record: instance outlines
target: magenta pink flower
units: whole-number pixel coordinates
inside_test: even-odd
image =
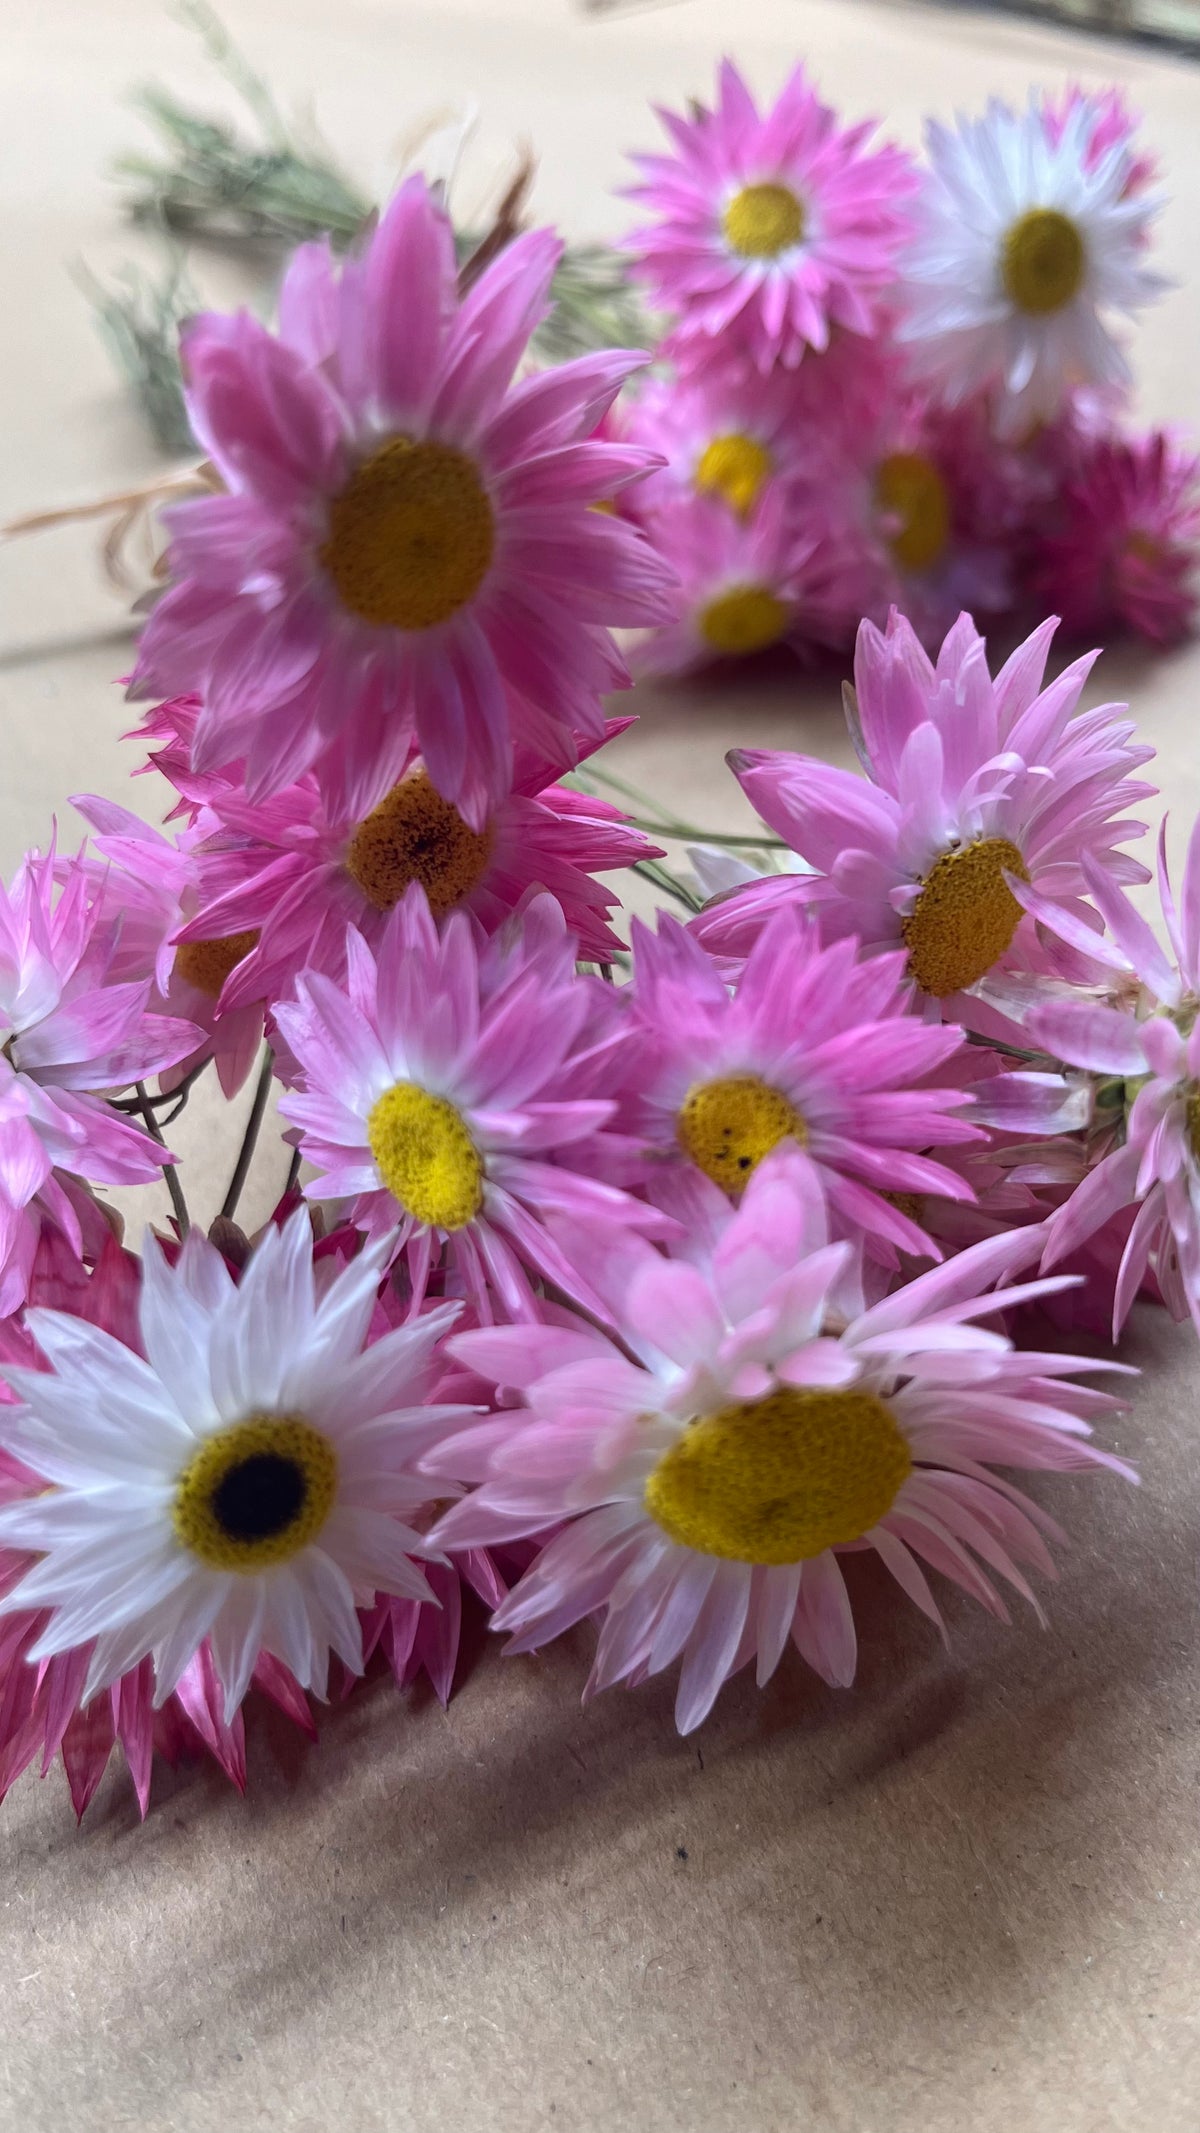
[[[1068,629],[1079,634],[1100,633],[1121,625],[1162,646],[1182,641],[1194,624],[1197,601],[1196,575],[1200,557],[1200,457],[1160,430],[1141,437],[1104,434],[1082,441],[1032,558],[1032,586],[1038,598],[1059,610]]]
[[[280,1005],[276,1018],[302,1081],[280,1106],[316,1174],[306,1188],[312,1198],[349,1201],[349,1219],[405,1256],[415,1301],[424,1297],[433,1269],[442,1265],[483,1319],[534,1314],[530,1270],[594,1309],[596,1300],[582,1265],[572,1264],[550,1232],[547,1217],[656,1226],[661,1220],[591,1174],[597,1162],[588,1145],[613,1116],[621,1036],[609,987],[575,974],[575,944],[552,897],[535,896],[515,922],[489,942],[466,912],[452,912],[439,932],[423,889],[414,884],[393,911],[373,952],[354,930],[347,935],[349,974],[345,990],[314,971],[300,977],[297,1003]]]
[[[614,806],[555,784],[552,770],[518,752],[514,791],[488,809],[482,829],[474,831],[434,787],[419,761],[360,819],[337,816],[310,775],[266,801],[254,802],[232,788],[212,795],[204,814],[205,833],[195,850],[200,908],[179,938],[202,949],[215,938],[253,939],[253,946],[225,981],[220,1004],[225,1014],[245,1012],[263,999],[273,1003],[290,994],[294,978],[307,966],[341,982],[346,974],[346,927],[352,924],[371,947],[378,946],[391,911],[413,880],[422,884],[437,918],[465,908],[493,933],[534,886],[554,894],[585,958],[605,962],[621,946],[607,919],[619,893],[596,876],[659,852]],[[607,734],[623,730],[622,722],[611,721]]]
[[[923,1565],[948,1577],[1003,1620],[1007,1613],[990,1571],[1037,1607],[1023,1567],[1054,1575],[1041,1534],[1058,1532],[1045,1513],[989,1468],[1131,1471],[1088,1442],[1088,1416],[1116,1406],[1111,1397],[1065,1381],[1082,1366],[1073,1356],[1016,1352],[1002,1334],[976,1325],[1046,1286],[1000,1287],[1037,1252],[1038,1237],[1018,1232],[984,1241],[847,1323],[830,1306],[850,1249],[825,1242],[821,1190],[805,1156],[782,1147],[757,1171],[710,1257],[698,1264],[665,1259],[631,1240],[596,1266],[622,1346],[583,1322],[469,1332],[450,1344],[474,1369],[524,1393],[528,1413],[506,1410],[429,1451],[428,1472],[480,1485],[438,1521],[435,1545],[489,1545],[523,1536],[553,1535],[493,1617],[514,1651],[533,1650],[599,1610],[604,1618],[588,1690],[645,1680],[682,1658],[675,1718],[684,1733],[703,1721],[725,1679],[753,1658],[760,1687],[771,1677],[790,1638],[825,1681],[848,1686],[856,1670],[856,1636],[843,1564],[848,1551],[873,1550],[908,1598],[942,1628]]]
[[[197,690],[203,700],[193,759],[201,771],[244,757],[250,795],[260,799],[314,767],[338,808],[360,813],[362,793],[398,778],[416,741],[438,790],[475,825],[510,786],[513,734],[566,764],[574,760],[576,734],[600,737],[602,694],[628,680],[608,629],[656,621],[665,611],[666,572],[632,527],[589,507],[651,464],[645,452],[593,439],[596,422],[641,356],[609,351],[512,384],[562,249],[545,230],[516,238],[458,300],[451,224],[419,176],[402,186],[366,248],[336,276],[327,247],[305,246],[294,258],[281,295],[278,337],[249,317],[207,314],[191,324],[183,342],[190,420],[229,493],[183,504],[170,513],[172,585],[146,624],[135,682],[141,692]]]
[[[1066,1061],[1101,1076],[1094,1127],[1099,1159],[1049,1225],[1046,1264],[1064,1260],[1131,1206],[1138,1210],[1124,1243],[1113,1304],[1114,1340],[1149,1270],[1174,1317],[1191,1316],[1200,1330],[1200,931],[1200,828],[1197,824],[1189,841],[1181,901],[1177,909],[1160,843],[1159,882],[1164,920],[1175,958],[1174,966],[1143,919],[1095,862],[1085,862],[1087,885],[1107,928],[1107,937],[1097,936],[1085,923],[1024,891],[1035,914],[1091,960],[1102,985],[1091,998],[1050,1000],[1032,1007],[1026,1019],[1035,1040]]]
[[[654,542],[680,581],[676,619],[650,634],[637,651],[639,673],[681,674],[721,659],[750,656],[781,643],[828,646],[848,639],[869,582],[865,556],[853,547],[839,514],[839,499],[822,489],[805,490],[802,510],[795,490],[777,483],[764,488],[752,510],[740,518],[722,502],[703,494],[677,497],[657,511],[649,523]]]
[[[957,1201],[972,1197],[965,1180],[921,1151],[983,1139],[960,1114],[969,1099],[952,1085],[951,1060],[964,1052],[959,1031],[925,1023],[909,1011],[903,953],[862,962],[850,940],[820,947],[814,924],[794,908],[775,914],[756,941],[732,995],[701,946],[674,920],[660,915],[657,936],[634,921],[635,954],[623,1124],[647,1151],[647,1188],[656,1199],[684,1172],[694,1193],[703,1180],[718,1207],[739,1196],[760,1163],[785,1138],[806,1149],[826,1198],[835,1234],[895,1266],[897,1249],[940,1257],[925,1228],[903,1211],[903,1200],[926,1192]],[[921,1086],[940,1068],[946,1068],[946,1087]]]
[[[211,1057],[224,1095],[231,1098],[246,1080],[260,1051],[264,1031],[264,992],[250,985],[229,998],[228,980],[241,974],[257,939],[257,929],[194,926],[185,934],[185,925],[200,903],[200,876],[195,851],[197,839],[211,832],[214,818],[203,809],[194,828],[173,841],[127,809],[93,795],[75,795],[72,802],[97,833],[91,840],[99,859],[81,861],[103,921],[114,929],[113,977],[152,981],[153,1004],[196,1025],[197,1045],[159,1079],[168,1092]]]
[[[0,892],[0,1316],[16,1310],[23,1299],[39,1228],[38,1213],[60,1225],[77,1250],[82,1247],[76,1182],[130,1184],[149,1182],[171,1158],[144,1130],[111,1107],[103,1097],[173,1064],[195,1047],[203,1035],[191,1023],[147,1012],[150,982],[113,982],[110,972],[118,940],[90,899],[88,874],[75,864],[57,894],[54,851],[26,856],[8,889]]]
[[[736,350],[758,372],[798,365],[807,348],[823,350],[836,325],[867,336],[877,329],[882,299],[909,226],[905,208],[916,184],[911,162],[899,148],[866,149],[873,123],[840,128],[835,113],[819,101],[802,66],[795,69],[771,110],[762,116],[732,61],[724,60],[719,71],[717,106],[686,119],[660,110],[674,153],[635,156],[643,181],[630,190],[652,218],[627,240],[654,302],[676,318],[665,348],[693,359],[716,348],[725,362]]]
[[[993,682],[983,640],[963,614],[931,664],[907,621],[893,613],[885,635],[865,621],[858,635],[851,726],[867,779],[798,755],[735,750],[730,760],[741,785],[768,824],[815,870],[810,876],[783,876],[737,891],[695,921],[703,945],[722,955],[745,955],[770,910],[794,899],[816,907],[825,939],[855,938],[866,956],[905,948],[909,981],[930,1015],[968,1013],[963,995],[994,973],[1013,967],[1033,972],[1064,967],[1040,938],[1015,891],[1025,882],[1055,908],[1081,909],[1088,885],[1082,862],[1090,856],[1118,883],[1145,880],[1146,871],[1119,847],[1145,830],[1123,813],[1154,791],[1130,775],[1154,753],[1135,741],[1123,706],[1105,705],[1077,714],[1079,695],[1095,655],[1076,661],[1043,690],[1045,664],[1055,624],[1045,622],[1011,657]]]

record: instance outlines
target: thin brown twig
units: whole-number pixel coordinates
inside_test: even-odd
[[[490,227],[460,268],[458,276],[458,293],[460,298],[466,294],[493,259],[518,235],[522,226],[522,215],[536,169],[536,161],[531,149],[524,146],[514,175],[499,204]]]
[[[150,516],[160,505],[192,495],[215,493],[223,486],[211,462],[203,461],[185,473],[159,477],[135,489],[116,492],[89,502],[26,514],[0,526],[0,539],[19,538],[68,525],[104,518],[112,521],[101,545],[101,558],[106,576],[117,589],[125,593],[136,589],[135,581],[126,564],[124,551],[130,536],[139,525],[149,525]],[[146,566],[152,579],[163,575],[162,555],[152,558]]]

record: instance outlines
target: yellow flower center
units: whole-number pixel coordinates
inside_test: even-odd
[[[412,882],[421,883],[434,915],[440,919],[472,893],[485,873],[493,846],[490,827],[478,833],[469,827],[455,808],[438,793],[425,770],[420,768],[406,775],[356,828],[345,858],[346,869],[367,898],[379,911],[392,908]]]
[[[259,1415],[221,1431],[204,1441],[177,1483],[172,1518],[179,1543],[212,1570],[252,1573],[286,1563],[319,1535],[333,1505],[337,1486],[337,1458],[329,1440],[298,1414]]]
[[[1185,1114],[1186,1129],[1189,1146],[1194,1159],[1200,1166],[1200,1084],[1194,1082],[1186,1099]]]
[[[780,1389],[760,1401],[724,1409],[693,1424],[656,1466],[644,1489],[645,1508],[671,1540],[709,1555],[761,1565],[793,1564],[863,1537],[889,1511],[913,1466],[908,1444],[889,1408],[875,1395],[860,1390],[815,1391]]]
[[[881,1197],[915,1224],[922,1225],[924,1214],[924,1203],[922,1194],[904,1191],[884,1191]]]
[[[1008,948],[1023,912],[1004,879],[1005,871],[1027,882],[1030,878],[1019,850],[1006,838],[987,838],[941,854],[925,878],[915,906],[900,922],[911,974],[926,993],[945,998],[976,983]]]
[[[701,454],[695,473],[696,487],[703,493],[720,496],[740,516],[748,514],[773,469],[772,456],[757,439],[739,431],[715,437]]]
[[[174,961],[174,971],[185,981],[207,996],[216,999],[220,994],[225,982],[235,968],[256,946],[260,937],[258,929],[251,929],[225,937],[182,943],[177,949]]]
[[[483,1198],[483,1164],[458,1110],[447,1100],[409,1082],[399,1082],[383,1094],[372,1107],[367,1123],[367,1140],[384,1184],[397,1200],[420,1224],[448,1232],[464,1228],[477,1214]]]
[[[713,599],[699,612],[698,625],[701,636],[714,651],[725,656],[748,655],[776,643],[784,633],[790,618],[788,607],[769,588],[759,585],[748,585],[731,589]]]
[[[805,217],[802,203],[789,188],[773,181],[743,187],[728,203],[722,218],[725,237],[734,251],[746,258],[773,258],[800,242],[804,233]]]
[[[946,485],[934,464],[921,453],[899,452],[887,456],[878,466],[875,484],[877,505],[896,522],[888,544],[897,563],[903,569],[916,572],[928,570],[939,561],[948,543],[950,531],[950,503]]]
[[[1135,529],[1125,538],[1124,549],[1126,558],[1133,558],[1153,568],[1159,568],[1168,560],[1169,550],[1162,541],[1143,531]]]
[[[1086,250],[1081,232],[1070,218],[1056,209],[1034,208],[1017,218],[1004,237],[1001,267],[1003,284],[1008,297],[1021,310],[1034,316],[1052,313],[1070,302],[1078,294],[1086,272]]]
[[[416,442],[397,435],[383,444],[359,466],[329,508],[328,534],[319,555],[345,606],[371,624],[420,631],[443,622],[476,596],[491,563],[496,535],[492,507],[473,460],[455,447],[430,440]]]
[[[788,1136],[804,1147],[808,1137],[804,1121],[786,1097],[756,1077],[746,1075],[699,1084],[690,1090],[676,1120],[677,1139],[686,1156],[711,1180],[731,1195],[740,1192],[760,1162]]]

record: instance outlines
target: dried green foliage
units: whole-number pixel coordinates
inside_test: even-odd
[[[198,34],[208,59],[244,104],[250,131],[196,110],[159,86],[142,88],[134,102],[159,137],[160,153],[126,154],[115,167],[131,219],[164,232],[172,242],[171,256],[160,280],[131,266],[108,288],[80,274],[118,368],[136,395],[157,441],[172,453],[194,449],[184,407],[178,355],[178,326],[198,305],[187,282],[180,245],[198,241],[264,253],[272,270],[295,244],[325,235],[342,250],[359,234],[373,210],[314,130],[299,131],[285,119],[266,83],[246,62],[206,0],[180,0],[174,12]],[[652,330],[620,256],[604,245],[569,246],[553,283],[554,309],[535,337],[535,349],[548,360],[563,360],[606,346],[648,346]],[[460,258],[470,257],[482,234],[464,230],[457,237]]]

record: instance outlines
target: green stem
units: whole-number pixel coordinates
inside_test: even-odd
[[[174,1161],[163,1166],[163,1177],[171,1198],[181,1237],[186,1237],[190,1227],[190,1218],[185,1196]],[[147,1130],[158,1144],[165,1148],[166,1144],[154,1112],[151,1099],[144,1083],[140,1081],[135,1084],[138,1101],[138,1112]]]
[[[244,1136],[230,1184],[220,1211],[222,1218],[232,1220],[248,1176],[270,1093],[273,1064],[273,1054],[270,1047],[266,1046]]]
[[[677,817],[655,813],[658,805],[654,798],[611,771],[601,770],[590,760],[585,769],[574,772],[574,780],[586,793],[589,778],[609,787],[648,812],[629,817],[632,825],[649,834],[664,836],[677,841],[698,842],[721,846],[776,850],[788,849],[783,840],[776,837],[715,832],[684,821]]]
[[[629,820],[632,826],[646,833],[680,841],[723,848],[777,850],[789,849],[780,838],[715,832],[692,825],[670,822],[657,822],[630,815]]]
[[[702,903],[675,875],[655,861],[641,860],[633,864],[632,871],[678,902],[690,913],[698,913],[703,907]]]

